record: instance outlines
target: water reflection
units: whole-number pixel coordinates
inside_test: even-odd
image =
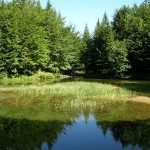
[[[44,121],[33,121],[25,119],[11,119],[0,117],[0,150],[10,149],[13,150],[36,150],[40,149],[45,150],[88,150],[95,149],[93,150],[106,149],[133,149],[137,150],[141,149],[146,150],[150,149],[150,120],[136,121],[116,121],[118,122],[100,120],[97,114],[92,114],[84,113],[78,118],[71,119],[67,121],[58,120]]]
[[[98,127],[101,129],[104,135],[104,136],[109,132],[111,132],[112,136],[113,137],[115,142],[120,142],[122,146],[122,148],[127,148],[131,145],[135,150],[137,147],[143,149],[143,150],[147,150],[150,149],[150,120],[146,120],[144,121],[140,121],[130,122],[126,121],[114,122],[97,122]]]
[[[8,149],[15,150],[24,150],[41,149],[44,141],[47,143],[47,149],[51,149],[53,145],[53,142],[54,144],[61,133],[65,133],[65,129],[66,130],[64,125],[71,126],[71,124],[74,122],[70,122],[54,121],[50,121],[46,122],[42,121],[31,121],[24,119],[20,120],[14,119],[0,118],[0,150],[4,150]]]

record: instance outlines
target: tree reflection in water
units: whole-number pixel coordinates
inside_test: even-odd
[[[97,122],[98,127],[102,130],[104,135],[106,135],[107,132],[110,131],[115,141],[117,141],[121,142],[123,148],[128,147],[130,145],[132,145],[134,147],[138,146],[144,150],[146,150],[150,149],[150,120],[145,120],[143,121],[126,121],[110,122],[104,121],[106,122]]]
[[[140,149],[146,150],[150,149],[150,120],[136,121],[119,121],[115,122],[111,121],[101,121],[93,115],[96,121],[92,120],[95,122],[95,126],[90,126],[90,123],[88,119],[89,116],[88,111],[87,113],[83,113],[82,119],[83,118],[81,125],[79,120],[76,122],[73,118],[67,121],[58,120],[44,121],[33,121],[25,119],[12,119],[4,118],[0,117],[0,150],[10,149],[13,150],[27,150],[38,149],[42,149],[46,150],[43,147],[43,143],[47,143],[45,144],[49,146],[46,149],[52,150],[54,144],[57,144],[58,139],[61,140],[61,135],[65,133],[67,134],[68,129],[73,130],[76,126],[83,128],[83,122],[88,125],[88,128],[90,131],[88,135],[92,137],[93,137],[95,133],[93,132],[95,131],[99,134],[98,130],[101,130],[104,136],[103,136],[104,140],[108,136],[104,137],[109,132],[114,140],[112,144],[121,143],[122,147],[122,149],[128,149],[130,145],[136,149],[137,147]],[[76,137],[73,137],[74,141],[71,142],[73,142],[79,137],[80,137],[82,133],[80,132],[76,134]],[[96,142],[92,140],[92,142],[99,143],[102,141],[98,137]],[[86,140],[87,133],[85,136],[82,135],[84,139],[82,140]],[[92,139],[90,139],[90,141],[86,141],[89,145]],[[98,129],[93,129],[97,125]],[[74,144],[72,143],[68,143],[69,145]],[[98,136],[102,138],[100,135]],[[84,143],[85,141],[83,142],[80,143]],[[73,136],[75,135],[70,135]]]
[[[16,119],[12,119],[0,118],[0,149],[3,150],[7,149],[18,150],[24,150],[41,149],[42,143],[45,142],[48,144],[49,149],[51,149],[53,145],[56,141],[59,135],[63,132],[65,132],[65,125],[71,126],[73,122],[69,121],[67,122],[59,121],[53,120],[55,121],[46,121],[48,122],[40,121],[31,121],[24,119],[20,120]]]

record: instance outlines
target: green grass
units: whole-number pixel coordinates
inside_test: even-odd
[[[115,86],[122,88],[124,88],[130,91],[135,92],[136,92],[137,95],[141,95],[150,97],[150,81],[138,80],[128,80],[112,79],[89,79],[77,78],[76,80],[91,82],[100,83],[107,84]],[[74,81],[74,80],[75,79],[71,80]]]
[[[113,107],[117,104],[122,103],[128,100],[135,95],[130,91],[123,88],[114,87],[114,86],[106,84],[92,82],[80,81],[75,81],[73,82],[67,82],[55,83],[47,85],[31,85],[27,86],[27,85],[8,87],[10,86],[4,87],[0,87],[0,99],[1,103],[4,103],[12,106],[15,107],[34,109],[42,109],[61,110],[66,111],[85,110],[85,109],[93,111],[97,109],[101,111],[103,111]]]
[[[109,80],[108,80],[105,79],[101,80],[97,80],[94,82],[101,82],[99,83],[109,84],[123,88],[125,88],[131,91],[135,92],[139,95],[147,96],[150,97],[150,81],[133,80]]]
[[[34,84],[38,84],[42,82],[45,83],[53,82],[57,77],[59,75],[55,75],[51,73],[47,72],[42,72],[40,71],[35,74],[31,76],[24,76],[9,78],[5,76],[2,78],[0,78],[0,85],[19,85]]]

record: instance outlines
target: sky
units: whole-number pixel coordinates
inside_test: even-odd
[[[115,10],[120,8],[124,5],[126,5],[132,7],[134,3],[135,4],[139,5],[145,0],[50,0],[51,3],[53,8],[58,12],[60,11],[62,17],[65,17],[66,25],[68,25],[72,24],[76,27],[76,31],[83,33],[85,26],[86,23],[91,33],[93,31],[96,25],[98,18],[101,20],[105,12],[106,12],[110,22],[111,21],[112,21]],[[40,0],[43,7],[45,7],[47,0]]]

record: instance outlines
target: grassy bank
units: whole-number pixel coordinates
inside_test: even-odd
[[[97,109],[101,111],[103,111],[113,107],[117,104],[119,104],[130,99],[130,98],[134,96],[134,93],[126,89],[117,87],[118,86],[113,86],[108,84],[104,84],[100,83],[83,81],[73,81],[69,82],[60,82],[44,85],[35,85],[7,86],[1,86],[0,89],[0,103],[3,104],[8,105],[19,108],[30,109],[45,109],[73,111],[76,110],[83,110],[87,109],[93,111]]]
[[[1,74],[0,79],[0,85],[21,85],[34,84],[38,84],[42,82],[44,85],[44,83],[48,83],[52,82],[61,76],[59,74],[55,74],[47,72],[42,72],[40,71],[35,74],[31,76],[22,76],[9,78],[6,76],[2,76]]]
[[[137,94],[146,96],[150,97],[150,81],[133,80],[116,80],[112,79],[111,81],[111,79],[107,80],[108,79],[104,79],[102,80],[94,80],[92,81],[99,82],[105,84],[109,84],[123,88],[125,88],[129,90],[137,93]]]

